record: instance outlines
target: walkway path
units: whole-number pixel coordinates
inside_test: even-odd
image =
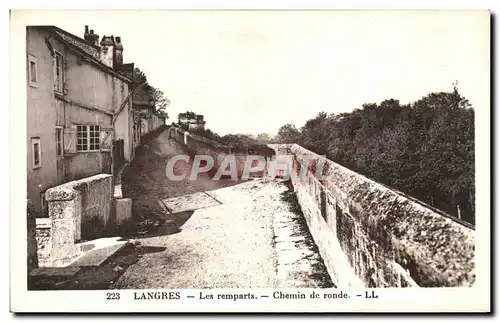
[[[215,181],[203,176],[194,181],[173,182],[165,178],[165,162],[174,155],[184,153],[182,146],[169,139],[165,131],[157,137],[138,157],[124,185],[124,195],[132,197],[136,205],[146,205],[157,210],[163,207],[165,223],[154,235],[137,239],[141,246],[162,251],[144,253],[138,261],[130,266],[111,287],[116,288],[161,288],[286,287],[331,287],[331,282],[315,246],[290,196],[289,188],[285,182],[257,180],[243,182]],[[190,171],[190,163],[177,166],[176,171]]]

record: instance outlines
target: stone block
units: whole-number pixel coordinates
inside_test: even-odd
[[[79,267],[73,267],[70,266],[66,267],[46,267],[38,268],[34,270],[30,273],[30,276],[37,277],[70,277],[75,275],[82,269]]]
[[[50,265],[51,238],[51,229],[52,223],[50,218],[36,218],[36,238],[37,248],[38,266],[42,267]]]
[[[77,199],[79,198],[75,198],[70,200],[53,200],[49,201],[49,214],[51,219],[56,220],[64,219],[67,220],[71,220],[75,216],[79,214],[80,210],[78,208],[80,205]]]
[[[101,237],[104,231],[104,228],[109,219],[111,212],[111,206],[113,191],[112,180],[112,176],[108,174],[101,174],[74,181],[73,181],[51,188],[46,192],[46,196],[49,208],[49,215],[51,220],[50,237],[45,249],[40,253],[44,256],[51,255],[44,260],[44,266],[61,266],[66,265],[80,255],[81,251],[75,243],[83,239],[89,239]],[[42,228],[40,226],[40,240],[43,239]]]
[[[119,225],[131,219],[132,217],[132,199],[128,198],[123,198],[121,199],[115,199],[116,220],[116,224]]]
[[[116,186],[115,184],[114,191],[114,198],[121,198],[123,197],[122,190],[122,186],[121,184],[117,184]]]

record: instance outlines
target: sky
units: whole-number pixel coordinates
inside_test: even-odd
[[[167,122],[177,121],[177,113],[191,111],[205,116],[206,127],[222,135],[230,133],[256,134],[261,133],[276,133],[283,124],[290,123],[299,127],[322,111],[333,113],[351,111],[367,103],[377,103],[390,98],[398,99],[402,104],[412,102],[432,92],[452,90],[453,82],[458,81],[459,91],[476,107],[489,108],[490,82],[489,11],[429,11],[425,12],[383,11],[169,11],[163,10],[111,11],[90,11],[22,12],[23,19],[35,25],[44,24],[55,25],[83,38],[84,26],[88,25],[99,35],[113,35],[122,37],[124,62],[134,62],[146,75],[150,84],[162,90],[171,101],[168,111],[170,118]]]

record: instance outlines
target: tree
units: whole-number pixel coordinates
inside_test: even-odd
[[[133,86],[134,92],[134,100],[139,101],[148,101],[154,108],[154,112],[159,116],[163,117],[168,118],[168,114],[166,110],[170,103],[170,100],[165,96],[164,92],[157,88],[152,86],[149,84],[145,73],[138,68],[135,68],[132,79]]]
[[[300,133],[298,129],[292,124],[286,124],[279,128],[279,130],[276,139],[277,143],[298,143],[300,139]]]
[[[216,133],[210,130],[211,129],[206,129],[202,135],[206,137],[207,139],[212,140],[218,142],[220,142],[220,136]]]
[[[273,142],[273,138],[267,133],[261,133],[257,135],[256,139],[259,143],[264,144],[268,144]]]
[[[452,92],[441,92],[431,93],[411,104],[401,105],[398,100],[392,99],[385,100],[378,104],[373,103],[363,104],[361,108],[348,113],[326,115],[323,111],[315,117],[307,121],[300,131],[290,124],[286,124],[279,129],[276,143],[298,143],[316,153],[325,155],[330,159],[357,172],[410,195],[430,205],[471,223],[475,223],[474,111],[467,100],[460,95],[455,83]]]
[[[140,86],[144,86],[148,84],[147,82],[147,78],[144,72],[139,69],[140,68],[135,68],[133,74],[132,80],[133,86],[134,89],[138,89]]]
[[[325,112],[320,112],[315,118],[308,120],[302,128],[302,143],[305,147],[309,149],[314,148],[316,153],[323,155],[325,155],[327,151],[328,147],[329,137],[331,133],[332,124],[331,120]],[[318,147],[318,142],[322,142],[324,144]]]
[[[196,119],[197,115],[197,114],[191,111],[185,111],[187,112],[178,114],[178,118],[185,118],[191,120],[192,120]]]
[[[164,94],[164,92],[157,88],[153,87],[151,87],[151,93],[152,103],[154,104],[155,108],[155,113],[160,116],[162,116],[166,118],[168,118],[168,113],[166,112],[166,108],[170,105],[170,101]]]
[[[164,110],[157,110],[156,113],[156,115],[160,116],[158,117],[162,117],[166,119],[168,119],[169,118],[168,113]]]
[[[220,140],[221,143],[231,146],[243,146],[256,145],[260,143],[255,139],[248,135],[242,134],[228,134],[221,137]]]

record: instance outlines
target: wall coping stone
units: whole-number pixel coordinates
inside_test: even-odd
[[[84,178],[79,180],[68,182],[55,187],[51,188],[46,191],[45,196],[47,202],[54,201],[67,201],[72,200],[79,194],[78,190],[79,190],[95,181],[97,181],[113,176],[109,174],[99,174],[93,176]]]

